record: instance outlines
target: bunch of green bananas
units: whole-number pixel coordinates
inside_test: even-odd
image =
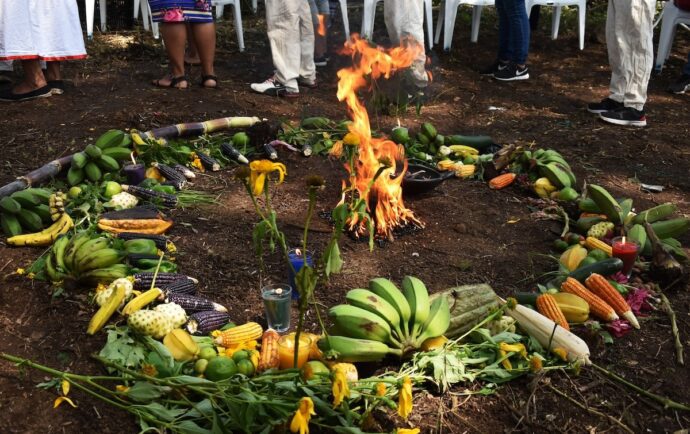
[[[525,151],[524,156],[527,160],[533,160],[536,164],[539,175],[546,178],[558,189],[571,188],[576,186],[576,178],[570,166],[560,153],[552,149],[538,149],[534,151]]]
[[[326,355],[345,362],[355,362],[378,361],[389,355],[403,356],[420,348],[425,340],[443,335],[450,325],[450,310],[446,297],[438,297],[430,303],[427,289],[423,282],[417,278],[406,275],[402,282],[402,291],[398,289],[394,283],[384,278],[376,278],[370,281],[368,289],[353,289],[346,294],[348,304],[338,305],[328,311],[334,323],[333,333],[319,340],[318,346]]]
[[[49,201],[53,191],[49,189],[41,188],[28,188],[0,199],[0,222],[3,232],[9,237],[13,237],[25,233],[39,232],[56,220],[60,216],[52,217],[55,213]]]
[[[110,237],[96,234],[88,230],[77,232],[74,236],[63,235],[55,241],[46,259],[45,268],[48,278],[53,282],[60,282],[66,279],[76,280],[80,285],[94,286],[101,282],[107,284],[116,279],[128,276],[130,271],[130,267],[123,262],[127,252],[114,248],[113,241]]]
[[[120,130],[109,130],[97,139],[95,143],[87,145],[84,151],[76,153],[72,156],[72,162],[67,174],[68,183],[73,186],[79,184],[86,179],[95,182],[101,180],[105,172],[117,172],[120,168],[119,162],[129,158],[132,151],[130,147],[131,143],[131,136]]]

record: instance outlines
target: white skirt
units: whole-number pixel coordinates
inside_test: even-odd
[[[0,0],[0,60],[31,59],[39,59],[47,61],[57,61],[86,58],[86,53],[76,0]]]

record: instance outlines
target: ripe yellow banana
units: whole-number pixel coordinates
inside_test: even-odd
[[[13,246],[47,246],[52,244],[57,237],[69,231],[73,226],[73,222],[71,218],[67,213],[63,213],[59,219],[47,228],[39,232],[20,235],[8,238],[7,243]]]

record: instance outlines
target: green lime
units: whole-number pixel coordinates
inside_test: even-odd
[[[556,251],[560,252],[564,252],[569,246],[569,244],[565,241],[561,239],[555,239],[553,245]]]
[[[580,244],[580,242],[584,240],[582,236],[578,234],[570,232],[565,236],[565,241],[570,245]]]
[[[200,350],[198,357],[201,359],[209,360],[216,357],[218,355],[215,348],[211,347],[205,347]]]
[[[254,375],[255,369],[253,363],[248,359],[243,359],[238,362],[237,363],[237,367],[238,373],[242,374],[248,377],[250,377]]]
[[[205,359],[198,359],[195,364],[194,367],[195,372],[199,374],[203,374],[205,371],[208,365],[209,361]]]
[[[595,263],[598,262],[597,259],[594,258],[590,256],[587,256],[579,263],[577,268],[581,268]]]
[[[236,147],[244,147],[250,144],[250,139],[248,135],[244,132],[239,132],[235,134],[234,134],[232,138],[233,145]]]
[[[302,378],[306,381],[310,380],[319,374],[328,374],[330,371],[326,365],[320,361],[316,360],[308,361],[301,369],[301,374]]]
[[[559,191],[558,197],[560,200],[567,201],[572,201],[576,200],[579,196],[578,192],[574,189],[570,187],[566,187]]]
[[[74,186],[70,188],[68,192],[68,196],[73,199],[77,198],[82,192],[82,188],[78,186]]]
[[[104,184],[104,195],[106,198],[110,198],[116,194],[120,193],[122,190],[121,185],[118,183],[113,181],[109,181],[105,183]]]
[[[232,359],[237,363],[242,360],[248,359],[249,357],[249,352],[245,350],[238,350],[232,355]]]
[[[594,258],[597,262],[608,258],[609,257],[607,253],[599,249],[593,249],[588,253],[588,257]]]
[[[237,373],[237,366],[231,358],[223,356],[215,357],[208,361],[204,374],[206,378],[212,381],[219,381],[227,379],[231,377]]]

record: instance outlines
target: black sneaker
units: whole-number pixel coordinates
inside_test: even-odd
[[[491,65],[479,71],[480,75],[487,76],[494,76],[497,72],[501,71],[509,66],[509,63],[505,63],[499,60],[497,60]]]
[[[647,125],[646,117],[644,111],[637,110],[631,107],[624,107],[619,109],[605,112],[599,115],[602,120],[609,123],[617,125],[632,126],[643,127]]]
[[[506,67],[500,70],[493,74],[494,78],[501,81],[508,81],[525,80],[529,79],[529,69],[525,66],[521,67],[515,64],[511,63]]]
[[[330,59],[328,56],[324,55],[324,56],[317,58],[314,59],[314,63],[316,67],[323,67],[327,66],[328,62]]]
[[[588,104],[587,109],[590,113],[599,114],[624,108],[624,104],[616,101],[610,98],[604,98],[601,102]]]
[[[681,77],[668,88],[669,92],[676,94],[683,94],[690,89],[690,74],[682,74]]]

